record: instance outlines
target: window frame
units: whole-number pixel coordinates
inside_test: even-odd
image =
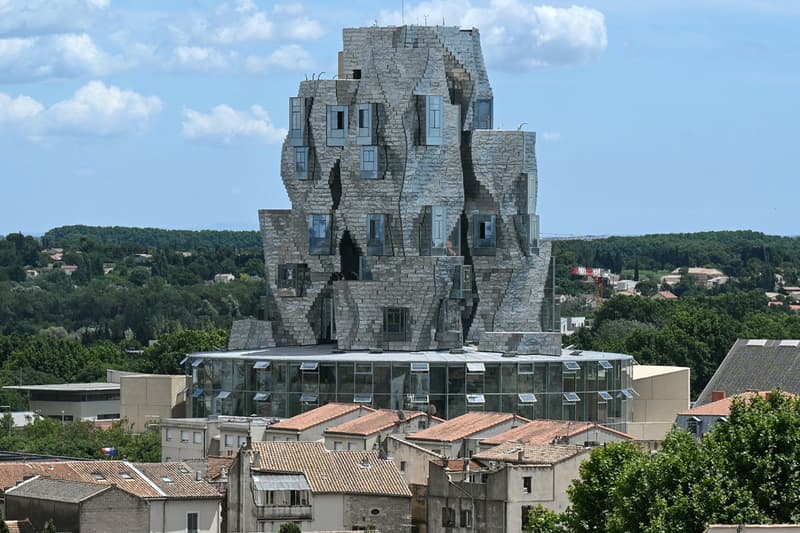
[[[409,338],[410,314],[410,308],[406,307],[383,307],[383,337],[385,341],[405,341]]]
[[[348,105],[328,105],[326,110],[327,120],[327,125],[326,146],[345,146],[348,134]]]
[[[361,179],[378,179],[378,147],[374,145],[365,145],[360,147],[360,164],[359,164]]]
[[[305,146],[294,147],[294,156],[293,165],[295,178],[299,180],[308,180],[309,147]]]
[[[199,533],[199,512],[187,512],[186,516],[187,518],[186,525],[187,525],[186,529],[187,533]]]

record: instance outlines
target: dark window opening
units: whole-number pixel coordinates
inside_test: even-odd
[[[352,79],[361,79],[362,72],[361,69],[353,69],[352,74]]]
[[[532,477],[528,476],[524,476],[526,477],[523,477],[523,492],[529,495],[532,491]]]
[[[486,222],[480,222],[479,225],[479,238],[483,240],[487,239],[486,238]]]
[[[345,129],[344,128],[344,112],[342,111],[337,111],[336,114],[336,129],[341,130]]]
[[[363,129],[363,128],[369,128],[368,113],[366,109],[359,109],[358,116],[358,127]]]
[[[384,308],[384,324],[383,331],[385,340],[396,340],[401,341],[406,340],[408,321],[408,308]]]
[[[445,506],[442,510],[442,527],[455,527],[455,510]]]
[[[187,513],[187,533],[198,533],[199,527],[199,517],[198,513]]]
[[[359,280],[360,259],[361,253],[352,239],[350,232],[345,230],[339,244],[339,252],[341,260],[340,265],[340,271],[346,280]]]
[[[337,159],[331,169],[328,182],[331,195],[333,209],[338,209],[342,194],[341,171],[340,159]]]

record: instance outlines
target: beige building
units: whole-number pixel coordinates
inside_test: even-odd
[[[312,441],[323,440],[324,432],[327,428],[339,425],[375,411],[375,410],[359,404],[329,403],[273,424],[263,432],[263,440],[270,441]]]
[[[193,461],[203,462],[210,456],[233,457],[244,444],[249,434],[253,440],[263,440],[264,432],[272,420],[258,417],[215,416],[208,418],[167,418],[160,421],[161,437],[162,461]]]
[[[163,419],[184,416],[186,411],[186,400],[185,395],[189,382],[188,377],[181,375],[169,375],[124,373],[119,375],[120,401],[120,415],[133,425],[133,431],[144,431],[149,424],[157,424]]]
[[[465,414],[424,430],[408,435],[407,440],[447,458],[464,457],[470,457],[479,450],[479,442],[484,439],[504,432],[531,421],[515,414],[505,413],[476,411]]]
[[[343,423],[326,429],[323,434],[326,447],[335,450],[371,450],[383,439],[390,435],[404,437],[408,434],[423,430],[441,423],[442,419],[418,411],[386,410],[378,410]]]
[[[227,519],[228,532],[277,531],[282,523],[295,522],[305,531],[323,531],[364,530],[372,526],[383,533],[407,533],[411,528],[411,492],[394,462],[384,458],[376,451],[335,451],[325,448],[322,442],[264,441],[243,447],[233,462],[229,473]]]
[[[677,413],[688,409],[690,402],[690,369],[686,367],[647,365],[633,365],[632,370],[633,387],[636,392],[633,402],[632,421],[627,424],[626,432],[637,440],[654,441],[661,441],[672,428]]]
[[[528,511],[537,504],[561,513],[569,504],[566,490],[572,480],[578,477],[580,463],[588,457],[589,449],[581,446],[542,444],[521,445],[517,443],[507,443],[472,456],[473,460],[482,465],[481,469],[475,472],[467,471],[461,480],[453,480],[453,476],[444,468],[435,464],[431,466],[428,489],[428,531],[465,531],[469,530],[493,533],[518,532],[526,526]],[[464,466],[470,468],[471,461]]]

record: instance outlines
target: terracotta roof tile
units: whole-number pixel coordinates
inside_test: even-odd
[[[379,458],[378,451],[333,451],[326,449],[321,442],[279,442],[261,441],[252,443],[253,449],[259,456],[259,462],[252,467],[255,471],[282,473],[301,473],[305,476],[313,493],[334,493],[369,494],[410,497],[411,493],[396,464],[392,461]]]
[[[529,420],[510,413],[488,412],[470,412],[437,425],[407,436],[409,440],[421,440],[445,442],[453,442],[470,436],[498,425],[515,419],[525,422]]]
[[[473,460],[481,462],[490,461],[498,461],[516,464],[545,465],[552,465],[580,454],[589,452],[590,448],[573,445],[531,444],[523,444],[507,442],[477,454],[473,455]],[[521,461],[519,455],[522,450],[523,456]]]
[[[419,411],[402,411],[404,417],[402,420],[399,415],[400,411],[386,410],[379,410],[326,429],[325,433],[350,434],[348,435],[368,436],[388,429],[414,419],[428,415]],[[444,421],[436,417],[430,417],[438,422]]]
[[[587,430],[596,428],[613,433],[627,439],[633,440],[631,435],[591,422],[577,422],[557,420],[535,420],[499,434],[481,440],[481,444],[496,445],[506,442],[513,442],[527,444],[551,444],[558,437],[571,437]]]
[[[705,404],[694,408],[679,412],[678,415],[709,416],[729,416],[734,399],[747,400],[753,398],[756,394],[766,400],[771,391],[761,391],[759,392],[747,392],[727,397],[723,399]],[[792,397],[796,397],[796,395],[783,392],[782,394]]]
[[[229,472],[232,463],[234,459],[233,457],[213,456],[207,456],[207,462],[208,466],[206,479],[211,480],[215,480],[219,479],[221,475],[221,471],[223,467]]]
[[[469,465],[469,470],[477,470],[481,468],[480,464],[470,459],[438,459],[430,461],[442,467],[449,471],[463,471],[465,461],[467,461]]]
[[[183,463],[172,462],[174,463],[134,463],[135,467],[146,476],[169,498],[184,499],[192,499],[219,498],[220,494],[214,486],[202,479],[198,480],[195,472]]]
[[[271,425],[269,429],[271,430],[275,429],[293,431],[304,431],[308,429],[330,421],[347,414],[361,410],[366,413],[374,411],[374,409],[358,404],[329,403],[319,407]]]

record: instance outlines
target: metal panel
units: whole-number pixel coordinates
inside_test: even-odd
[[[300,474],[253,474],[253,482],[256,490],[273,491],[306,490],[311,490],[309,485],[304,475]]]
[[[270,364],[270,361],[258,361],[254,364],[253,368],[258,369],[264,369],[269,368]]]
[[[471,373],[485,373],[485,367],[484,363],[480,362],[469,362],[465,365],[467,366],[467,371]]]

